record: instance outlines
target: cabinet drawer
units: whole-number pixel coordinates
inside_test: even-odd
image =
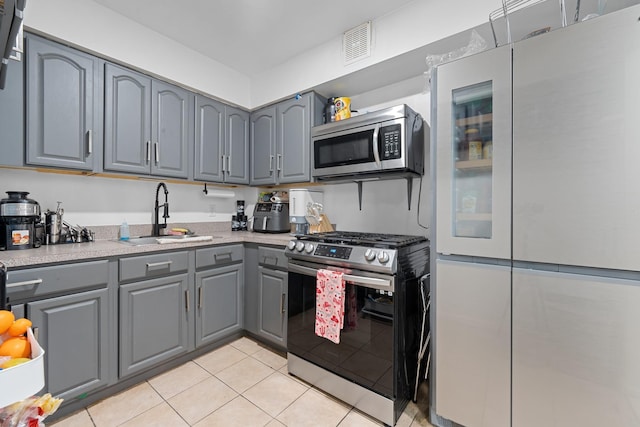
[[[260,265],[268,266],[273,268],[277,268],[286,269],[288,265],[287,259],[285,255],[284,249],[268,247],[262,247],[262,246],[258,248],[258,261]]]
[[[119,260],[119,278],[120,282],[134,279],[149,278],[188,271],[188,251],[181,252],[175,252],[124,258]]]
[[[243,261],[243,245],[232,245],[230,246],[224,246],[198,249],[196,252],[196,267],[197,269],[205,267],[229,264]]]
[[[26,299],[31,299],[45,295],[87,288],[103,287],[107,285],[109,279],[108,264],[107,260],[96,261],[62,265],[36,268],[8,272],[7,283],[7,295],[14,301]]]

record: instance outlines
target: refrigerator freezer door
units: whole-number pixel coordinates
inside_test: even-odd
[[[640,270],[640,257],[637,253],[637,243],[640,239],[640,196],[640,116],[639,112],[640,86],[640,6],[636,6],[514,44],[513,148],[513,256],[516,260],[628,270]]]
[[[466,426],[505,427],[510,426],[510,392],[511,310],[511,267],[442,260],[436,260],[435,314],[436,318],[434,371],[435,375],[435,409],[438,415]]]
[[[435,159],[437,252],[441,253],[509,259],[511,252],[511,46],[499,48],[442,65],[437,70],[432,102],[437,108],[433,155]]]
[[[604,426],[633,427],[640,425],[640,312],[640,282],[636,281],[563,273],[545,272],[513,268],[513,426],[524,427],[555,426],[572,427],[600,427]]]

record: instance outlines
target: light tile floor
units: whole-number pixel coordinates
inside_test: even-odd
[[[240,427],[256,426],[370,427],[383,425],[354,408],[287,374],[286,358],[248,338],[244,337],[91,406],[56,422],[46,424],[50,427],[98,427],[133,426],[174,427],[186,426],[205,427],[211,426]],[[422,396],[418,404],[410,403],[396,424],[400,427],[432,426],[426,418],[426,396]],[[426,394],[426,384],[421,390],[421,394]]]

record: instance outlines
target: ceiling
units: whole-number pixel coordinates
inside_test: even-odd
[[[347,30],[400,8],[414,0],[326,0],[320,1],[304,0],[182,0],[178,3],[174,0],[93,0],[98,3],[231,68],[250,77],[269,69],[305,51],[342,35]]]

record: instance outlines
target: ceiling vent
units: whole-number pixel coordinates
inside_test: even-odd
[[[343,36],[343,46],[344,64],[347,65],[359,60],[369,57],[371,54],[371,20],[345,32]]]

